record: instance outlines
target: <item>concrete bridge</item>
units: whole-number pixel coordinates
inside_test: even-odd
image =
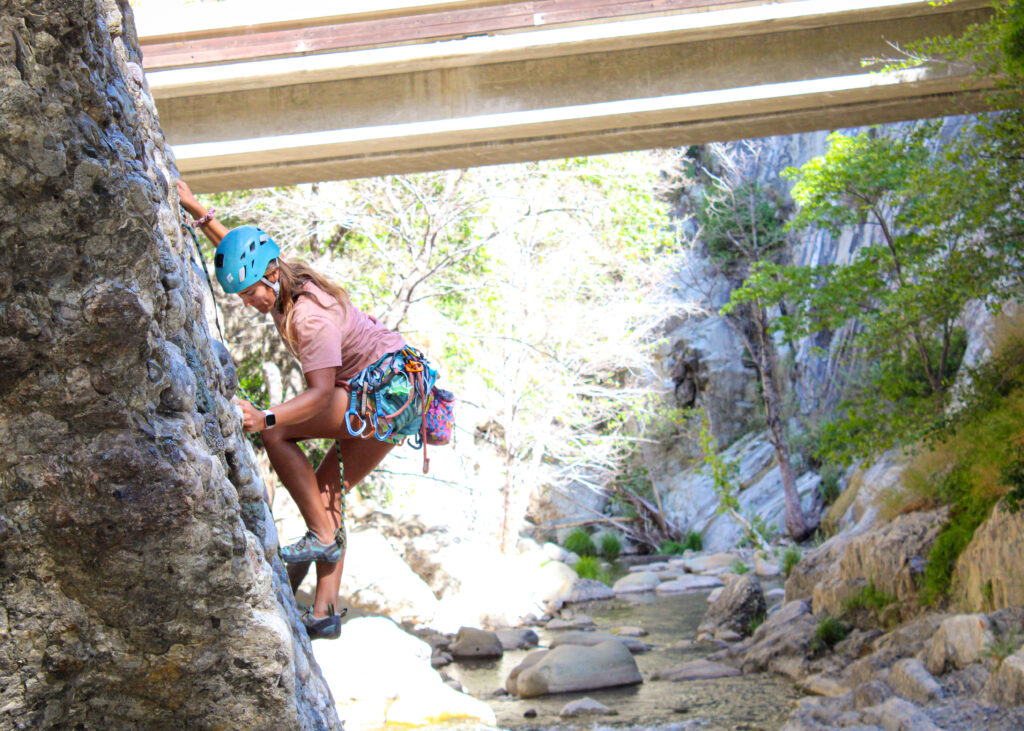
[[[871,73],[870,59],[898,59],[907,43],[929,36],[953,33],[987,16],[985,1],[959,0],[933,8],[926,0],[785,0],[771,3],[707,0],[380,0],[369,10],[339,11],[340,2],[301,3],[302,17],[290,13],[287,3],[228,0],[222,3],[186,6],[174,13],[153,9],[138,11],[137,20],[148,81],[181,171],[197,191],[213,191],[602,153],[825,129],[981,110],[986,84],[968,78],[968,69],[942,65],[886,74]]]

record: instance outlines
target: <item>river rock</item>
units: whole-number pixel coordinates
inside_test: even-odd
[[[897,694],[908,700],[919,704],[923,704],[942,699],[945,695],[941,686],[917,658],[906,658],[895,663],[889,673],[887,681]]]
[[[429,644],[406,633],[391,620],[380,617],[364,617],[347,621],[340,639],[330,642],[316,642],[313,646],[317,661],[331,684],[339,712],[347,728],[381,727],[387,724],[421,726],[460,720],[473,723],[495,724],[494,712],[483,702],[452,689],[430,665],[431,649]]]
[[[765,619],[767,609],[762,587],[756,578],[748,574],[734,578],[727,583],[718,599],[707,608],[703,621],[698,629],[698,634],[706,633],[719,639],[727,639],[721,635],[725,632],[731,632],[743,636],[751,633],[753,625]]]
[[[1024,706],[1024,646],[1011,655],[1003,659],[998,668],[991,675],[984,689],[985,695],[995,703],[1005,706]]]
[[[579,578],[575,571],[566,564],[556,560],[546,562],[534,570],[532,576],[534,582],[532,595],[538,600],[545,602],[559,601],[564,602],[572,593],[574,587]]]
[[[836,679],[820,673],[816,673],[805,677],[796,684],[799,688],[810,694],[828,697],[840,697],[850,692],[850,688]]]
[[[455,659],[487,658],[500,657],[503,653],[503,644],[496,633],[475,628],[463,627],[458,632],[455,640],[448,649]]]
[[[656,573],[647,571],[629,574],[616,581],[612,588],[615,594],[620,594],[653,591],[661,582]]]
[[[546,542],[541,548],[544,554],[551,560],[567,563],[570,552],[557,544],[550,542]]]
[[[708,573],[715,574],[723,573],[729,570],[738,559],[737,555],[730,553],[716,553],[714,554],[697,556],[690,558],[686,558],[683,563],[687,571],[691,573],[700,574]]]
[[[642,683],[642,677],[630,651],[619,640],[610,640],[592,647],[577,645],[564,645],[551,650],[539,650],[531,653],[510,674],[505,687],[510,694],[522,698],[529,698],[553,693],[577,691]]]
[[[656,593],[664,595],[671,594],[676,594],[694,590],[699,590],[723,586],[722,580],[715,576],[703,576],[685,575],[677,579],[663,582],[654,588]]]
[[[665,562],[653,562],[655,563],[637,565],[629,567],[628,572],[633,573],[648,571],[655,572],[655,573],[669,569],[669,564]]]
[[[648,645],[632,637],[596,632],[563,632],[551,640],[550,647],[553,648],[565,645],[595,646],[608,641],[616,641],[621,643],[632,653],[642,653],[650,649]]]
[[[951,616],[942,621],[927,650],[926,663],[927,670],[934,675],[940,675],[950,668],[962,668],[980,660],[995,640],[988,617],[981,614]]]
[[[694,680],[702,680],[738,676],[741,672],[736,668],[725,664],[702,659],[692,661],[667,669],[655,671],[651,678],[655,680],[667,680],[675,682]]]
[[[645,636],[649,633],[646,629],[636,626],[623,626],[619,627],[616,627],[609,630],[614,635],[625,637],[640,637]]]
[[[575,630],[592,628],[594,624],[593,619],[587,615],[576,615],[574,616],[553,618],[545,625],[548,630]]]
[[[613,710],[601,703],[589,697],[585,697],[567,703],[559,712],[560,718],[574,718],[582,716],[603,715],[617,715],[617,712]]]
[[[580,578],[574,582],[568,594],[564,599],[565,603],[574,603],[612,598],[615,594],[611,587],[601,581],[593,579]]]
[[[509,629],[497,630],[495,633],[505,651],[520,649],[527,649],[535,647],[539,644],[539,638],[536,632],[530,629],[522,628],[524,629]]]

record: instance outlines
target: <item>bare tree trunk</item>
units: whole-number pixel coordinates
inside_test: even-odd
[[[783,485],[785,505],[785,523],[788,536],[795,541],[805,540],[815,528],[805,517],[800,501],[791,464],[789,450],[783,434],[777,353],[771,335],[768,331],[765,311],[758,307],[753,318],[759,350],[757,361],[760,374],[768,428],[771,442],[779,465]]]

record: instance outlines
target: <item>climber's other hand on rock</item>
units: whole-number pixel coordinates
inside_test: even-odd
[[[183,180],[179,179],[177,182],[177,190],[181,204],[194,218],[198,218],[206,212],[203,207],[197,200],[189,187]]]
[[[262,430],[265,426],[265,418],[263,412],[256,409],[250,402],[243,399],[236,398],[235,402],[241,407],[243,416],[243,428],[245,432],[257,432]]]

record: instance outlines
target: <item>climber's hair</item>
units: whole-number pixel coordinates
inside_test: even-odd
[[[313,297],[321,306],[326,307],[330,304],[322,302],[312,293],[303,291],[304,286],[311,282],[336,300],[347,315],[351,304],[351,300],[346,290],[326,278],[304,262],[298,261],[290,262],[280,258],[268,264],[267,274],[275,269],[279,271],[279,280],[280,292],[274,308],[284,316],[284,339],[289,349],[295,352],[296,348],[292,318],[296,300],[302,295]]]

